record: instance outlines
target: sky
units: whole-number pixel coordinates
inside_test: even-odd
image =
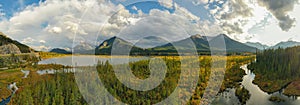
[[[300,7],[299,0],[139,0],[137,3],[137,0],[0,0],[0,31],[4,33],[9,37],[25,44],[37,50],[47,51],[53,48],[62,48],[68,50],[80,43],[87,43],[96,45],[113,36],[118,36],[133,43],[137,43],[141,38],[156,35],[170,42],[180,40],[196,34],[207,36],[215,36],[222,33],[226,34],[232,38],[241,42],[259,42],[268,45],[273,45],[282,41],[286,41],[291,40],[300,42],[300,22]]]

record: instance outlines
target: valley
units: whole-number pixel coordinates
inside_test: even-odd
[[[154,48],[145,48],[141,43],[137,46],[118,37],[113,37],[104,41],[97,47],[93,49],[92,45],[84,43],[78,46],[71,52],[63,49],[55,48],[48,52],[35,51],[28,47],[16,48],[10,50],[17,50],[13,52],[2,51],[0,67],[0,94],[1,102],[8,102],[8,105],[23,104],[38,104],[44,102],[48,104],[120,104],[120,102],[134,104],[155,104],[165,99],[179,87],[181,92],[177,93],[180,99],[183,99],[187,101],[172,100],[173,104],[180,103],[184,103],[190,105],[194,105],[202,103],[223,104],[250,104],[259,103],[269,105],[275,104],[282,105],[299,103],[298,96],[300,92],[299,90],[297,68],[298,63],[294,61],[298,58],[297,52],[300,47],[289,47],[285,49],[279,47],[275,49],[265,49],[266,46],[256,43],[250,43],[246,44],[236,41],[225,35],[223,34],[208,39],[207,36],[194,35],[187,39],[160,45],[157,43],[150,46]],[[126,77],[117,77],[114,70],[129,64],[127,68],[131,71],[133,75],[142,80],[148,79],[151,75],[149,64],[153,59],[161,59],[167,68],[166,72],[166,76],[158,87],[148,91],[137,91],[128,87],[120,82],[118,78],[128,78]],[[194,91],[187,91],[186,87],[191,84],[187,82],[180,84],[180,78],[186,78],[197,74],[185,75],[181,76],[185,69],[199,72],[198,79]],[[211,50],[218,52],[220,48],[210,48],[210,43],[218,43],[215,38],[223,38],[226,45],[226,56],[219,56],[211,55]],[[90,96],[101,94],[107,94],[111,94],[115,99],[113,100],[106,98],[99,100]],[[198,56],[190,54],[188,49],[193,47],[188,43],[188,39],[193,42]],[[15,82],[18,88],[16,94],[6,87]],[[94,93],[89,92],[93,87],[97,87],[97,84],[106,89],[98,91]],[[219,68],[212,68],[213,62],[219,62]],[[180,57],[176,49],[183,49],[184,53]],[[189,64],[199,63],[200,68],[192,67]],[[78,81],[78,74],[82,75],[83,82]],[[26,49],[31,52],[22,53],[21,49]],[[188,64],[182,65],[182,61],[190,61]],[[151,87],[149,84],[143,84],[144,88]],[[281,44],[275,46],[285,45],[294,46],[294,44]],[[162,63],[156,61],[151,63],[158,65]],[[5,37],[7,41],[3,44],[13,41]],[[159,40],[153,36],[147,39]],[[82,46],[90,46],[86,50]],[[97,75],[89,73],[93,70]],[[190,93],[192,97],[184,97]],[[282,66],[279,64],[290,65],[288,66]],[[222,61],[226,62],[222,67]],[[216,97],[214,98],[207,98],[209,96]],[[136,84],[137,81],[130,81]],[[86,92],[82,93],[83,89]],[[198,59],[191,59],[196,57]],[[98,83],[100,79],[102,82]],[[149,41],[142,42],[148,43]]]
[[[5,91],[5,83],[16,82],[19,88],[16,95],[13,95],[11,103],[13,104],[24,103],[24,102],[36,104],[48,100],[49,103],[57,102],[57,104],[63,102],[67,104],[74,103],[82,104],[87,103],[83,100],[83,96],[81,96],[75,83],[75,79],[73,73],[61,72],[57,72],[53,74],[46,74],[40,75],[34,70],[29,70],[30,72],[27,78],[23,78],[23,74],[20,69],[9,72],[11,70],[6,70],[7,72],[2,72],[0,74],[11,75],[7,77],[1,76],[1,79],[7,81],[2,85],[1,89]],[[229,56],[228,59],[227,67],[224,84],[222,86],[222,90],[219,91],[222,92],[224,88],[236,87],[242,79],[242,75],[236,75],[235,71],[238,72],[243,72],[243,70],[239,69],[237,65],[247,64],[253,60],[253,56]],[[201,75],[199,78],[199,82],[197,88],[197,92],[189,102],[191,104],[195,104],[200,102],[201,97],[204,93],[204,91],[210,76],[210,56],[204,56],[199,58],[200,62],[203,62],[199,71]],[[157,58],[162,58],[166,61],[169,68],[168,72],[170,72],[170,77],[167,76],[166,83],[173,87],[173,88],[177,86],[176,77],[180,74],[179,69],[172,68],[180,65],[176,64],[179,63],[179,57],[173,56],[161,56]],[[103,64],[108,65],[112,64],[106,63],[98,64],[97,69],[99,73],[99,77],[104,80],[105,84],[115,85],[112,88],[116,91],[121,88],[119,83],[115,83],[117,78],[112,78],[113,74],[108,74],[107,67],[102,68]],[[147,58],[139,57],[132,57],[132,64],[141,67],[136,67],[132,70],[135,75],[140,78],[143,78],[149,74],[147,69],[144,70],[140,68],[147,65]],[[72,60],[68,56],[63,57],[42,60],[37,64],[41,65],[43,64],[49,65],[55,62],[56,65],[64,65],[66,66],[72,64],[72,61],[68,63],[60,61]],[[98,63],[91,60],[95,57],[79,56],[75,58],[77,58],[78,64],[82,66],[93,63],[97,64]],[[51,91],[54,85],[56,84],[61,91]],[[1,93],[1,97],[8,97],[9,93],[8,89],[6,93]],[[58,100],[62,98],[54,98],[57,97],[73,97],[72,100],[68,100],[69,98],[62,100]],[[51,70],[56,68],[45,68],[37,67],[41,70]],[[154,100],[160,100],[168,94],[162,94],[161,98],[153,99]],[[104,58],[111,58],[109,57],[96,57],[105,62]],[[129,94],[124,94],[120,97],[128,97]],[[117,62],[115,65],[124,64],[121,62]],[[110,92],[115,96],[119,98],[113,91]],[[38,101],[33,97],[41,97]],[[167,91],[167,90],[162,92],[169,93],[173,91]],[[60,68],[59,71],[69,68]],[[142,102],[148,102],[146,101],[136,101],[137,103]],[[160,88],[172,88],[164,86]],[[70,91],[65,91],[69,87]],[[237,85],[232,85],[233,82]],[[85,62],[90,61],[89,64]],[[105,69],[104,72],[101,68]],[[204,62],[208,62],[205,65]],[[111,82],[105,82],[106,80]],[[72,94],[68,93],[72,91]],[[123,59],[118,57],[115,58]],[[152,91],[155,93],[157,91]],[[155,56],[152,57],[156,58]],[[11,78],[14,77],[15,79]],[[123,99],[126,100],[126,98]]]

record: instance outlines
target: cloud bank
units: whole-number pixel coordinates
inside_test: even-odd
[[[294,6],[300,1],[298,0],[258,0],[258,4],[261,6],[265,7],[268,10],[278,19],[279,23],[279,25],[283,31],[287,31],[295,25],[296,19],[291,17],[288,14],[288,12],[291,12],[294,8]]]

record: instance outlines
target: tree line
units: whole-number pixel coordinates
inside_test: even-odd
[[[248,67],[252,70],[254,70],[254,72],[264,76],[265,77],[271,80],[282,79],[293,79],[300,76],[300,61],[299,63],[300,55],[300,46],[296,46],[298,47],[293,47],[284,49],[280,48],[276,49],[270,49],[262,51],[257,52],[256,57],[256,62],[254,62]]]

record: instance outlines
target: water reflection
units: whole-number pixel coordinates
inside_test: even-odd
[[[16,92],[17,90],[18,92],[18,87],[17,87],[15,82],[12,83],[7,86],[7,90],[8,88],[11,92],[11,95],[4,99],[3,97],[1,101],[0,100],[0,105],[6,105],[10,102],[12,97]]]
[[[36,72],[40,75],[49,74],[53,74],[57,71],[55,70],[39,70]]]
[[[255,74],[249,70],[247,69],[247,65],[244,65],[240,67],[245,71],[246,75],[243,78],[242,85],[249,91],[251,95],[250,99],[245,103],[248,105],[300,105],[300,102],[299,97],[295,96],[293,96],[289,97],[283,94],[284,89],[274,93],[270,94],[267,93],[263,91],[256,85],[252,83],[255,78]],[[220,95],[217,96],[214,103],[211,104],[216,105],[223,105],[223,104],[228,105],[232,105],[241,104],[239,103],[233,103],[239,101],[233,98],[232,97],[234,97],[236,98],[234,90],[236,89],[228,89],[229,91],[224,92]],[[269,98],[273,96],[275,96],[285,100],[285,102],[278,102],[280,103],[269,101]],[[228,98],[230,99],[227,98],[230,97],[232,98]]]
[[[29,76],[30,71],[28,70],[21,70],[22,73],[24,73],[24,77],[22,78],[27,78],[28,74]]]
[[[256,85],[251,82],[255,79],[255,74],[251,72],[251,71],[247,69],[247,65],[245,65],[241,67],[247,73],[248,70],[248,74],[244,76],[243,82],[242,83],[245,87],[250,92],[252,96],[250,98],[247,102],[248,105],[252,105],[256,104],[263,105],[298,105],[300,104],[300,100],[299,100],[295,97],[297,96],[289,97],[281,93],[285,90],[284,89],[274,93],[270,94],[267,93],[263,91]],[[272,96],[276,96],[280,98],[285,100],[285,102],[280,102],[280,103],[269,101],[269,98]]]
[[[38,73],[40,75],[51,74],[55,74],[57,72],[61,72],[70,73],[74,73],[76,69],[68,69],[60,70],[56,70],[50,69],[52,70],[39,70],[35,72]]]
[[[59,64],[67,66],[73,66],[73,62],[75,66],[94,66],[99,62],[97,61],[101,61],[103,62],[108,61],[112,64],[122,64],[130,62],[132,62],[136,61],[149,59],[149,57],[131,57],[129,58],[125,56],[117,56],[113,57],[114,61],[115,62],[111,62],[112,60],[112,58],[111,57],[103,56],[70,56],[65,56],[67,57],[53,58],[44,60],[39,62],[38,64]]]
[[[238,99],[235,95],[235,89],[225,89],[227,90],[223,92],[218,94],[214,101],[213,100],[212,105],[240,105],[240,103]]]

